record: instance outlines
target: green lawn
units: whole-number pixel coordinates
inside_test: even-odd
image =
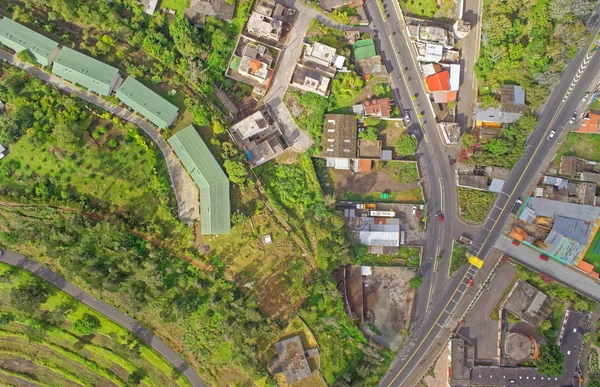
[[[339,200],[358,201],[392,203],[411,203],[419,204],[423,203],[421,189],[418,187],[413,189],[402,191],[396,191],[389,193],[389,198],[383,199],[381,196],[383,192],[371,192],[367,194],[357,194],[353,192],[345,192],[339,195]]]
[[[148,347],[119,325],[101,315],[49,284],[44,282],[49,295],[47,301],[41,304],[40,309],[31,315],[12,305],[10,289],[37,281],[37,277],[24,270],[14,268],[2,263],[0,267],[0,316],[11,316],[8,322],[0,325],[0,360],[10,360],[1,367],[20,379],[26,379],[33,375],[49,385],[61,385],[73,383],[84,385],[115,384],[121,386],[125,385],[129,375],[140,371],[144,385],[189,386],[187,380],[156,352]],[[100,323],[98,330],[86,336],[85,340],[72,329],[73,324],[86,313],[96,317]],[[22,359],[28,360],[35,364],[31,371],[23,373],[17,368],[13,368]]]
[[[461,187],[458,187],[458,193],[459,207],[461,211],[461,217],[473,223],[480,223],[484,221],[488,211],[495,199],[496,194],[491,192]]]
[[[405,14],[410,14],[432,18],[435,15],[439,8],[436,0],[401,0],[400,5],[402,9]]]
[[[412,162],[386,162],[385,166],[389,171],[390,175],[397,181],[401,183],[413,183],[419,181],[419,175],[416,163]]]
[[[419,267],[420,263],[421,247],[412,247],[400,246],[397,254],[389,255],[384,255],[366,254],[361,258],[360,262],[362,265],[385,266],[400,266]]]
[[[588,160],[600,162],[600,136],[592,134],[572,133],[568,133],[568,134],[565,142],[558,152],[556,159],[556,161],[560,161],[560,157],[564,155],[573,155]]]
[[[600,240],[600,232],[596,232],[596,234],[589,248],[584,257],[584,261],[589,263],[593,265],[597,268],[600,267],[600,254],[593,251]]]
[[[190,0],[161,0],[159,6],[161,8],[166,8],[175,10],[177,16],[183,16],[184,10],[186,8],[189,6]]]
[[[467,246],[460,244],[453,240],[453,247],[450,266],[449,271],[449,276],[451,276],[461,267],[468,264],[468,261],[466,255],[468,248]]]

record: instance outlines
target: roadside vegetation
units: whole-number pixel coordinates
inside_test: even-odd
[[[537,119],[532,115],[524,115],[516,123],[507,125],[499,136],[486,143],[479,143],[474,135],[466,133],[461,138],[461,150],[458,156],[459,161],[469,164],[473,164],[477,166],[496,166],[511,169],[519,160],[522,156],[525,148],[525,142],[527,138],[537,125]]]
[[[534,0],[525,2],[517,0],[504,1],[484,0],[483,5],[483,17],[481,51],[475,69],[480,84],[484,88],[479,98],[485,107],[499,104],[496,95],[503,83],[513,83],[521,85],[526,90],[526,100],[533,109],[537,109],[542,102],[546,100],[552,88],[558,83],[561,73],[568,61],[575,57],[580,47],[586,44],[589,35],[584,24],[596,4],[588,0]]]
[[[449,270],[449,276],[453,276],[454,273],[460,268],[468,264],[469,263],[466,255],[468,248],[468,246],[460,244],[453,240],[453,246],[450,265]]]
[[[357,264],[371,266],[398,266],[419,267],[420,265],[421,247],[414,247],[400,246],[397,254],[372,254],[368,253],[368,246],[356,245]]]
[[[564,143],[559,150],[555,161],[560,162],[561,156],[574,156],[591,161],[600,162],[600,140],[599,136],[587,134],[569,132]]]
[[[444,0],[440,1],[432,0],[400,0],[400,6],[404,13],[410,16],[422,16],[428,18],[454,18],[454,9],[455,3],[451,0]]]
[[[119,386],[142,384],[172,386],[189,386],[188,381],[161,356],[123,328],[52,286],[24,270],[0,264],[0,364],[0,381],[9,382],[1,374],[9,375],[23,382],[41,380],[48,385],[68,385],[73,383],[83,385],[96,385],[108,383]]]
[[[360,194],[348,191],[338,195],[339,200],[350,201],[381,202],[382,203],[399,203],[422,204],[424,203],[420,186],[415,188],[402,191],[382,192],[370,192],[366,194]],[[382,197],[384,193],[388,194],[387,198]]]
[[[461,217],[470,222],[479,224],[485,220],[486,216],[496,197],[496,194],[492,192],[484,191],[462,187],[458,187],[458,196],[459,212]]]

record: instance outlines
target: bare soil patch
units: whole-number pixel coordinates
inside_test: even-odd
[[[391,175],[390,170],[387,169],[379,170],[374,169],[369,172],[354,173],[349,171],[341,170],[329,169],[329,172],[334,182],[334,188],[337,193],[352,192],[358,194],[367,194],[373,192],[396,191],[405,191],[420,187],[418,182],[410,183],[400,183]]]

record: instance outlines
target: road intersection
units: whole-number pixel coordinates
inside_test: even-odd
[[[424,284],[416,295],[413,323],[413,333],[380,383],[381,386],[410,386],[417,382],[427,369],[421,361],[433,352],[441,350],[439,337],[449,335],[454,326],[448,324],[455,312],[468,308],[476,297],[467,285],[468,278],[476,278],[478,284],[484,284],[500,257],[496,254],[493,260],[485,261],[498,238],[516,200],[526,194],[549,157],[553,156],[552,148],[568,131],[567,123],[600,69],[600,59],[595,52],[580,51],[563,72],[561,80],[548,99],[538,121],[538,125],[528,140],[523,157],[515,166],[482,227],[478,228],[469,226],[459,221],[455,177],[453,167],[456,157],[456,149],[443,144],[437,128],[435,117],[407,37],[402,13],[396,1],[384,0],[368,0],[364,5],[373,29],[377,32],[380,50],[389,74],[393,97],[400,108],[411,113],[414,122],[407,129],[419,139],[417,158],[421,169],[426,178],[425,192],[430,220],[438,209],[446,213],[445,222],[429,221],[421,268]],[[468,252],[484,260],[484,265],[480,270],[473,266],[459,270],[452,279],[448,279],[446,275],[450,260],[452,241],[463,233],[479,234]],[[552,129],[557,133],[553,140],[547,140],[547,135]],[[441,262],[434,271],[436,258],[441,255]],[[594,27],[592,37],[598,32],[598,26]],[[431,306],[430,300],[437,300]]]

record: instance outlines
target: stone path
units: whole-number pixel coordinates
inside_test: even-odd
[[[1,262],[27,270],[38,277],[50,283],[59,289],[73,297],[97,312],[119,324],[144,342],[160,354],[185,376],[192,386],[197,387],[204,387],[204,383],[194,369],[175,352],[162,341],[138,322],[117,309],[93,297],[36,261],[28,258],[20,254],[10,251],[4,251],[0,258]]]
[[[136,114],[109,102],[99,96],[78,87],[53,74],[44,71],[0,49],[0,59],[16,67],[20,68],[67,93],[74,95],[136,125],[148,135],[158,146],[164,157],[177,201],[179,218],[183,220],[192,222],[200,218],[199,211],[198,188],[183,167],[174,153],[165,140],[152,125]]]

